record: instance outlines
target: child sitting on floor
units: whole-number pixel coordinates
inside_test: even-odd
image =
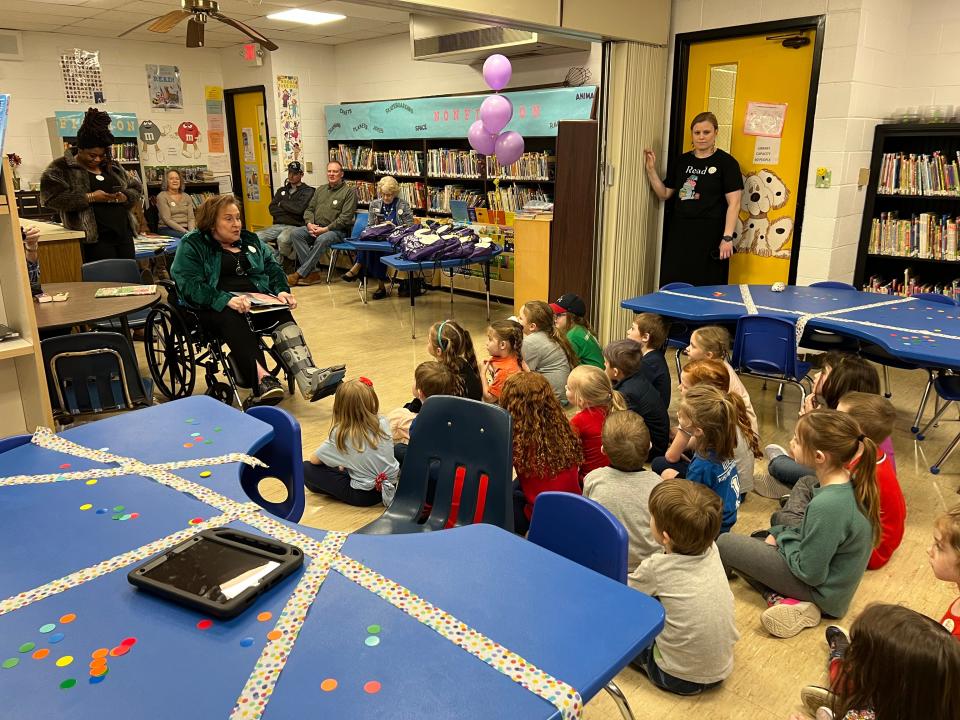
[[[521,326],[510,319],[491,322],[488,327],[486,349],[490,356],[487,360],[483,361],[480,375],[483,391],[483,400],[492,403],[498,403],[501,395],[503,384],[510,375],[521,371],[523,334]]]
[[[513,418],[513,462],[517,477],[514,492],[514,531],[522,535],[528,530],[533,504],[541,491],[562,491],[581,494],[577,468],[582,458],[580,444],[547,380],[539,373],[521,372],[513,375],[505,382],[501,398],[501,405]]]
[[[678,434],[685,435],[696,443],[696,451],[684,474],[685,479],[707,486],[720,497],[723,505],[723,517],[720,533],[727,533],[736,522],[740,500],[739,476],[734,456],[734,444],[736,440],[736,409],[728,394],[708,385],[698,385],[685,393],[677,412],[678,422]],[[665,480],[681,476],[675,468],[667,468],[660,474]]]
[[[603,450],[601,436],[605,421],[611,412],[626,410],[625,402],[622,395],[613,388],[610,380],[602,369],[589,365],[579,365],[569,375],[566,387],[567,400],[580,411],[570,419],[570,424],[580,440],[583,452],[583,460],[578,468],[581,485],[586,474],[598,468],[609,465],[609,459]],[[649,447],[649,438],[645,450]]]
[[[456,395],[457,387],[457,377],[448,366],[438,361],[426,361],[416,367],[413,392],[418,404],[418,412],[426,398],[436,395]],[[394,454],[398,461],[402,464],[410,438],[411,430],[417,415],[408,405],[392,410],[387,416],[394,444]]]
[[[571,369],[579,364],[576,353],[564,334],[557,329],[553,310],[547,303],[540,301],[529,301],[522,306],[519,318],[523,331],[522,356],[528,370],[539,373],[546,377],[556,397],[563,406],[567,404],[565,385]]]
[[[621,340],[609,343],[604,349],[605,370],[615,389],[623,395],[627,408],[642,417],[650,433],[651,447],[649,458],[653,458],[664,454],[669,442],[669,417],[659,395],[642,372],[643,354],[639,344],[631,340]]]
[[[896,417],[896,412],[890,401],[880,395],[861,392],[849,392],[840,399],[837,410],[851,415],[860,426],[865,436],[878,445],[878,453],[876,461],[876,482],[879,495],[881,528],[880,541],[871,554],[867,569],[877,569],[884,566],[901,543],[904,533],[906,506],[892,460],[879,445],[891,435]],[[783,509],[774,513],[770,525],[799,526],[817,485],[816,475],[810,474],[797,481],[783,505]]]
[[[821,371],[815,378],[813,395],[808,395],[799,413],[801,416],[819,407],[836,409],[840,400],[846,393],[855,391],[880,395],[880,380],[876,369],[867,361],[854,355],[834,351],[825,354]],[[762,496],[776,499],[788,494],[795,483],[802,477],[812,475],[812,470],[793,459],[781,445],[772,444],[766,446],[764,452],[768,461],[767,471],[758,479],[756,492]],[[883,450],[895,465],[892,441],[887,437],[881,445]]]
[[[730,392],[739,395],[743,400],[753,431],[759,434],[757,418],[748,392],[734,369],[728,361],[731,346],[729,333],[725,328],[718,326],[708,326],[699,328],[692,333],[690,343],[685,352],[691,360],[708,359],[715,359],[724,363],[729,375]]]
[[[688,362],[681,371],[680,382],[681,395],[685,395],[691,388],[701,384],[713,386],[725,394],[733,403],[737,413],[737,428],[734,458],[739,479],[741,503],[746,495],[753,487],[753,480],[755,459],[761,457],[759,439],[752,429],[741,397],[729,392],[729,375],[722,362],[715,360],[705,359]],[[677,469],[679,477],[684,477],[696,445],[692,437],[686,435],[677,428],[671,428],[673,440],[665,455],[654,459],[652,463],[652,469],[659,474],[668,468]]]
[[[659,475],[643,468],[650,442],[649,434],[641,417],[629,410],[608,415],[602,429],[602,449],[609,458],[609,466],[597,468],[585,476],[583,483],[583,494],[604,506],[621,521],[628,533],[628,572],[634,572],[644,560],[661,550],[651,531],[648,501],[650,493],[661,480]]]
[[[635,316],[633,323],[627,333],[627,338],[640,344],[643,351],[643,370],[647,378],[658,392],[665,407],[669,409],[671,398],[671,379],[669,369],[663,351],[663,346],[666,341],[668,329],[667,323],[661,316],[651,313],[640,313]]]
[[[665,609],[665,624],[655,643],[631,662],[633,667],[643,672],[657,687],[679,695],[695,695],[718,685],[733,671],[733,648],[739,636],[734,620],[734,601],[714,540],[721,528],[722,507],[717,495],[704,486],[680,479],[662,481],[654,487],[649,496],[652,535],[663,548],[663,552],[649,556],[629,578],[630,586],[658,599]]]
[[[818,625],[822,613],[838,618],[846,612],[865,571],[872,549],[880,540],[879,502],[873,462],[859,462],[850,470],[850,463],[862,453],[865,458],[876,458],[877,446],[864,435],[853,417],[835,410],[819,410],[802,416],[797,424],[791,447],[797,459],[814,467],[820,487],[814,494],[800,527],[773,526],[766,538],[728,534],[717,539],[721,557],[728,572],[736,572],[762,594],[769,605],[760,618],[765,630],[777,637],[792,637],[804,629]]]
[[[960,591],[960,505],[956,505],[934,521],[933,541],[928,551],[928,558],[935,577],[939,580],[955,584]],[[835,688],[851,641],[843,629],[834,624],[826,628],[826,638],[829,650],[828,672],[831,688]],[[808,711],[812,714],[822,713],[820,709],[825,706],[828,710],[835,701],[835,694],[827,688],[811,685],[801,689],[801,700]],[[960,596],[946,610],[940,621],[945,630],[960,642]]]
[[[556,327],[566,337],[577,356],[579,363],[603,368],[603,357],[601,347],[585,317],[586,313],[586,307],[583,299],[572,293],[562,295],[555,303],[550,303],[550,308],[554,311]]]
[[[456,395],[475,400],[482,400],[483,392],[478,365],[470,332],[453,320],[445,320],[433,324],[428,332],[427,351],[432,358],[447,365],[457,377],[458,383]],[[420,401],[415,398],[410,405],[411,410],[418,413]]]
[[[369,506],[382,502],[389,507],[396,491],[399,466],[394,456],[390,427],[386,418],[378,415],[379,402],[371,381],[364,377],[344,382],[337,388],[333,405],[333,423],[328,438],[310,457],[304,464],[304,482],[306,487],[313,492],[329,495],[350,505]]]
[[[960,716],[960,644],[932,619],[900,605],[870,604],[852,625],[849,643],[835,683],[836,694],[825,698],[827,705],[816,709],[816,720],[954,720]],[[804,720],[804,715],[792,714],[790,720]]]

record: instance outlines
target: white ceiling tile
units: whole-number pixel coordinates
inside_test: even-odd
[[[36,15],[28,12],[18,11],[9,12],[4,11],[0,17],[2,20],[2,25],[6,28],[17,30],[47,29],[52,28],[61,27],[74,18],[58,18],[57,16],[45,15]]]
[[[362,5],[336,0],[328,2],[312,3],[309,7],[320,11],[341,13],[348,17],[365,18],[385,22],[406,22],[408,18],[408,12],[366,5]]]
[[[50,2],[23,2],[16,6],[26,12],[33,14],[44,16],[56,16],[64,19],[73,18],[91,17],[102,11],[101,9],[74,5],[67,5]],[[6,12],[5,11],[1,19],[5,20]]]

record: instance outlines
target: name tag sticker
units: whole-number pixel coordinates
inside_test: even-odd
[[[338,200],[334,199],[332,202],[332,203],[334,206],[338,204]]]
[[[248,246],[248,251],[255,254],[257,253],[257,251],[256,247],[252,246]]]

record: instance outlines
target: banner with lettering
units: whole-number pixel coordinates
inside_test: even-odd
[[[138,136],[138,123],[135,113],[115,112],[109,112],[111,120],[110,130],[115,137],[135,138]],[[55,119],[57,132],[60,137],[75,137],[83,121],[85,111],[55,111]]]
[[[486,95],[474,95],[408,99],[391,101],[340,104],[324,106],[328,140],[354,140],[465,137],[469,126],[477,119],[481,103]],[[502,93],[513,102],[514,114],[506,129],[515,131],[526,137],[556,136],[559,122],[563,120],[591,120],[597,86],[582,86]]]

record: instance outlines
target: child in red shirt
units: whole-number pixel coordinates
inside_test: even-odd
[[[483,400],[492,403],[499,403],[503,385],[510,376],[521,371],[522,358],[521,353],[523,334],[522,327],[510,319],[493,322],[488,326],[486,348],[491,357],[483,362],[480,375],[483,392]]]
[[[567,398],[571,405],[578,408],[579,412],[571,418],[570,424],[580,440],[583,453],[583,460],[579,466],[579,479],[581,487],[586,474],[598,468],[609,466],[610,462],[602,448],[601,434],[607,415],[612,411],[626,410],[625,401],[620,393],[613,389],[611,381],[602,369],[589,365],[580,365],[572,370],[567,380],[566,389]]]
[[[509,377],[504,384],[501,396],[501,406],[511,414],[513,422],[513,463],[517,476],[514,491],[514,531],[521,535],[526,533],[536,497],[543,491],[562,491],[581,494],[577,468],[583,457],[579,440],[568,422],[563,410],[550,385],[542,374],[531,372],[519,372]]]

